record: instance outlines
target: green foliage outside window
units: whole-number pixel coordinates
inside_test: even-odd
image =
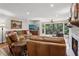
[[[44,25],[43,23],[42,28],[42,32],[44,33],[44,28],[46,32],[45,33],[46,34],[56,34],[58,32],[62,31],[63,33],[63,24],[61,23],[57,23],[59,24],[56,23],[54,24],[46,24]]]
[[[64,34],[68,35],[69,33],[69,28],[68,27],[64,25],[64,30],[63,28],[63,23],[56,23],[52,24],[42,24],[42,32],[43,34],[45,29],[45,34],[52,34],[50,35],[59,33],[63,34],[63,29],[64,31]]]
[[[65,35],[69,35],[69,29],[65,24],[64,29],[64,33]]]

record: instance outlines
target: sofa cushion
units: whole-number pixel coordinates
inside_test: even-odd
[[[10,32],[12,33],[8,34],[9,37],[12,42],[17,42],[19,40],[18,37],[17,33],[15,32]]]

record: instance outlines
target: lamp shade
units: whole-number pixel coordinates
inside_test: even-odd
[[[5,19],[1,18],[0,19],[0,27],[5,27],[6,26],[5,23],[6,22]]]
[[[0,27],[5,27],[7,25],[3,24],[0,24]]]

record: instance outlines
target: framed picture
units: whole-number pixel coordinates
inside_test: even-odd
[[[12,20],[11,21],[11,29],[22,29],[22,21]]]

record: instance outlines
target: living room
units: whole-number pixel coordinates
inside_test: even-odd
[[[79,45],[78,35],[79,27],[79,3],[0,3],[0,56],[79,56],[79,49],[78,51]]]

